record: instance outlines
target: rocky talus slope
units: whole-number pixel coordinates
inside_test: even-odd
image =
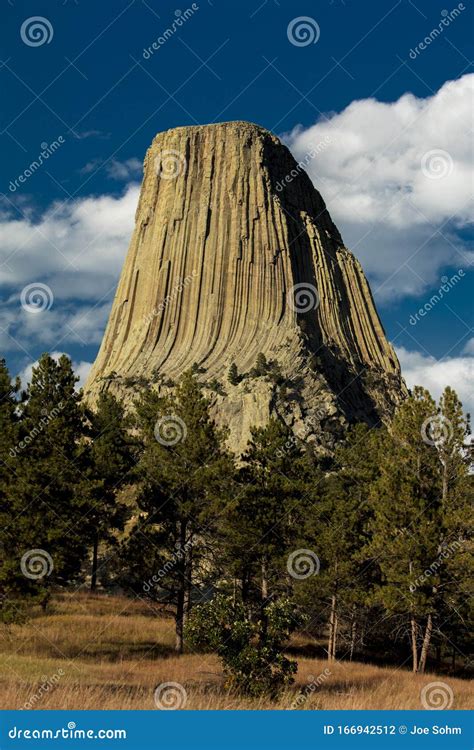
[[[127,400],[134,398],[141,383],[165,390],[189,367],[196,365],[212,399],[216,420],[230,429],[229,445],[238,453],[245,446],[251,424],[264,424],[272,413],[286,421],[298,436],[313,441],[317,450],[330,452],[348,421],[386,421],[405,392],[397,358],[383,331],[368,284],[358,260],[346,249],[318,191],[278,138],[263,128],[244,121],[204,126],[178,128],[158,134],[147,152],[135,228],[101,347],[85,389],[92,400],[101,388],[111,388]],[[263,352],[269,365],[262,375],[253,372],[258,354]],[[227,373],[233,361],[243,379],[234,386],[228,381]]]

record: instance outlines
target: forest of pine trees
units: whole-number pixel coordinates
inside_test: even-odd
[[[42,355],[25,392],[11,378],[4,361],[0,361],[0,622],[8,624],[29,617],[38,606],[46,609],[54,592],[78,586],[152,599],[174,609],[176,623],[176,649],[208,647],[218,652],[241,686],[249,674],[263,674],[271,657],[273,681],[289,682],[293,669],[282,653],[284,639],[296,628],[315,652],[329,659],[368,660],[403,665],[422,673],[425,669],[463,671],[473,616],[468,607],[473,556],[469,540],[472,523],[473,476],[470,472],[469,426],[456,393],[447,387],[437,405],[427,391],[417,387],[399,407],[390,426],[373,429],[354,424],[330,461],[319,462],[309,444],[297,440],[281,421],[272,418],[266,427],[254,428],[246,451],[238,460],[226,450],[226,433],[215,426],[197,371],[187,372],[169,396],[148,388],[136,393],[135,407],[127,412],[111,393],[103,392],[93,409],[84,403],[69,358]],[[233,364],[228,379],[237,383],[239,376]]]

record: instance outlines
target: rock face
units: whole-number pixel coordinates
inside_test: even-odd
[[[245,447],[251,424],[264,424],[273,413],[290,425],[297,436],[313,441],[317,450],[330,453],[347,422],[387,420],[405,390],[396,356],[383,331],[366,278],[357,259],[346,249],[318,191],[279,139],[263,128],[244,121],[176,129],[157,134],[145,158],[143,183],[136,215],[136,224],[101,347],[85,389],[92,400],[101,388],[111,388],[127,400],[136,396],[138,386],[146,381],[163,390],[193,365],[199,367],[200,378],[209,389],[216,421],[230,428],[229,444],[237,453]],[[226,375],[233,361],[243,379],[233,386]],[[260,352],[270,364],[258,373],[253,370]]]

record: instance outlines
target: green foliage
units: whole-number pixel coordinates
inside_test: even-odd
[[[293,682],[297,667],[296,662],[290,660],[284,656],[283,647],[297,624],[294,614],[294,604],[287,598],[278,599],[267,604],[252,618],[247,609],[241,601],[234,602],[230,596],[218,595],[209,602],[195,607],[186,628],[186,636],[191,646],[200,649],[216,651],[223,663],[224,671],[227,677],[227,686],[249,696],[267,695],[275,699],[282,689]]]
[[[232,362],[229,368],[228,375],[228,380],[231,385],[238,385],[241,380],[241,378],[239,375],[237,367],[235,363],[236,362]]]
[[[250,372],[251,377],[258,377],[266,375],[268,371],[268,364],[265,356],[261,351],[257,356],[255,365]]]

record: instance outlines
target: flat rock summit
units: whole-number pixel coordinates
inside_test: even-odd
[[[372,424],[387,420],[406,392],[396,355],[386,338],[368,284],[357,258],[345,247],[320,195],[302,168],[276,136],[261,127],[243,121],[192,127],[179,127],[156,135],[145,157],[143,182],[136,214],[136,224],[102,344],[85,389],[92,401],[101,389],[110,389],[130,403],[144,384],[165,391],[192,365],[207,391],[217,423],[229,428],[229,445],[237,454],[245,448],[251,425],[264,425],[273,414],[289,425],[296,436],[312,442],[317,452],[330,453],[349,422],[362,421]],[[238,382],[230,382],[227,374],[232,363],[237,367]]]

